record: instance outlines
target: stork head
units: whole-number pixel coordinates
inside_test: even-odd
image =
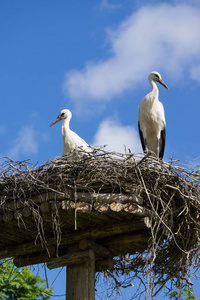
[[[160,74],[158,72],[154,71],[152,72],[151,72],[148,78],[148,79],[151,84],[151,81],[158,82],[162,85],[167,89],[169,89],[162,79]]]
[[[59,114],[57,118],[51,123],[50,127],[52,126],[61,120],[67,119],[70,120],[72,116],[71,112],[67,109],[63,109]]]

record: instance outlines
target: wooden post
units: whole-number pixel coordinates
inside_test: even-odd
[[[66,300],[94,300],[95,298],[95,255],[93,250],[89,250],[89,252],[90,260],[82,263],[81,264],[77,264],[69,265],[67,268],[66,291]]]

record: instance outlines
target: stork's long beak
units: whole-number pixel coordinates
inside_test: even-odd
[[[58,116],[51,124],[50,127],[52,126],[61,120],[61,117]]]
[[[165,88],[169,90],[168,86],[166,85],[162,79],[158,79],[158,82],[165,87]]]

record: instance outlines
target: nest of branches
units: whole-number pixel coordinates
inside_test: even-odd
[[[35,195],[49,191],[53,191],[59,194],[65,193],[66,188],[70,188],[75,191],[84,191],[90,193],[108,193],[135,194],[143,198],[145,207],[151,220],[151,227],[152,237],[149,243],[149,248],[143,253],[118,258],[114,272],[122,274],[134,271],[136,275],[141,274],[151,275],[151,287],[156,286],[157,292],[168,280],[173,280],[178,286],[182,283],[190,284],[190,276],[199,266],[200,216],[200,188],[198,179],[194,179],[194,173],[184,167],[178,166],[175,161],[164,162],[151,155],[135,154],[124,154],[107,152],[103,149],[94,149],[93,153],[86,154],[81,151],[75,151],[64,157],[49,161],[39,167],[31,165],[29,161],[15,162],[7,158],[1,166],[0,195],[1,205],[6,201],[20,199],[26,200]]]

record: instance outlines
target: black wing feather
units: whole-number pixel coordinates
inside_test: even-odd
[[[138,126],[140,138],[143,150],[144,152],[146,148],[144,139],[143,134],[140,128],[140,124],[138,121]]]
[[[160,158],[162,159],[164,154],[165,147],[166,133],[166,129],[164,124],[164,127],[162,131],[161,132],[161,137],[160,137],[161,139],[159,157]]]

